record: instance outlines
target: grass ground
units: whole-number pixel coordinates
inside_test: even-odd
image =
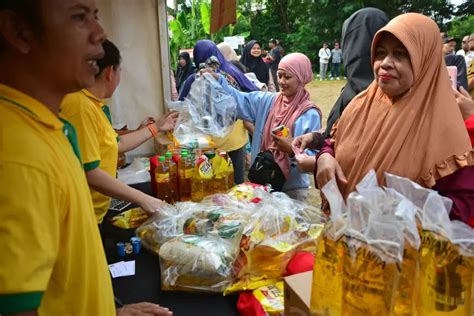
[[[314,80],[306,87],[310,94],[312,101],[318,106],[319,106],[323,114],[323,127],[327,126],[326,125],[327,119],[331,109],[333,105],[339,96],[341,90],[347,81],[343,80],[339,80],[329,81],[330,80],[321,81],[317,80]],[[313,205],[320,206],[320,198],[319,191],[314,188],[313,176],[309,178],[311,178],[311,186],[309,191],[308,202]]]

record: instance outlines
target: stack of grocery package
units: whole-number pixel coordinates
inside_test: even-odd
[[[375,172],[371,171],[348,197],[345,204],[335,181],[331,181],[322,189],[331,206],[331,219],[325,227],[316,252],[311,297],[311,311],[313,315],[460,315],[473,315],[474,229],[461,222],[448,220],[452,202],[429,189],[425,189],[406,179],[386,174],[387,188],[378,187]]]
[[[271,284],[282,279],[286,272],[286,266],[291,258],[299,251],[314,252],[317,238],[322,229],[322,218],[317,210],[303,203],[293,200],[281,193],[273,194],[266,192],[266,187],[245,183],[235,187],[226,194],[216,194],[206,197],[200,203],[188,202],[180,202],[165,207],[137,229],[137,234],[142,240],[144,246],[159,255],[162,275],[162,288],[168,290],[190,290],[221,292],[254,289],[262,285]]]

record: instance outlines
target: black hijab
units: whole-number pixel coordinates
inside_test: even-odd
[[[180,89],[186,80],[190,75],[194,73],[194,67],[191,61],[189,53],[185,52],[183,52],[179,54],[179,58],[182,58],[186,60],[186,65],[182,67],[179,63],[176,76],[176,87],[179,92],[181,90]]]
[[[261,56],[255,57],[251,55],[251,50],[254,45],[258,43],[261,47],[261,43],[255,40],[250,40],[247,44],[244,49],[243,53],[240,59],[240,62],[249,69],[249,72],[253,72],[256,76],[259,81],[268,85],[269,77],[269,69],[267,65],[262,59]]]
[[[326,134],[328,138],[333,125],[342,114],[344,110],[351,100],[359,93],[367,88],[374,78],[371,62],[371,46],[372,40],[376,32],[388,23],[389,19],[383,11],[375,8],[365,8],[355,12],[344,22],[342,30],[342,43],[341,47],[343,54],[343,62],[345,69],[345,74],[347,78],[347,82],[342,91],[341,94],[335,103],[329,115],[327,123]]]

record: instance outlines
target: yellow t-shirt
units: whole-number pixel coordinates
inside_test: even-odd
[[[228,152],[236,150],[241,148],[247,144],[248,140],[248,133],[243,124],[243,120],[237,120],[234,124],[231,131],[226,137],[222,138],[216,138],[215,140],[217,148],[224,151]]]
[[[116,177],[118,154],[118,136],[111,124],[108,109],[101,100],[92,95],[90,92],[84,89],[80,92],[69,94],[65,97],[61,105],[61,114],[73,124],[77,131],[82,159],[85,171],[89,171],[98,167],[113,177]],[[91,188],[90,189],[97,221],[101,223],[108,209],[111,198]]]
[[[66,121],[62,121],[40,102],[16,90],[0,84],[0,238],[2,242],[0,258],[0,314],[38,309],[40,315],[115,315],[114,299],[111,282],[85,176],[78,155],[74,128]]]

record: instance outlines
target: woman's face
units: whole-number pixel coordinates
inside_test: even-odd
[[[179,58],[179,63],[182,67],[186,66],[186,59],[185,59],[182,57]]]
[[[384,34],[380,40],[375,50],[374,69],[374,75],[380,88],[390,97],[396,97],[401,95],[410,89],[414,82],[414,77],[410,57],[404,45],[394,36],[390,34]]]
[[[256,43],[255,43],[252,48],[250,52],[250,54],[254,57],[260,57],[261,55],[261,49],[260,44]]]
[[[291,97],[295,95],[297,91],[298,85],[298,80],[295,76],[290,73],[283,70],[279,69],[277,73],[278,77],[278,81],[280,89],[280,93],[285,96],[287,97]]]

